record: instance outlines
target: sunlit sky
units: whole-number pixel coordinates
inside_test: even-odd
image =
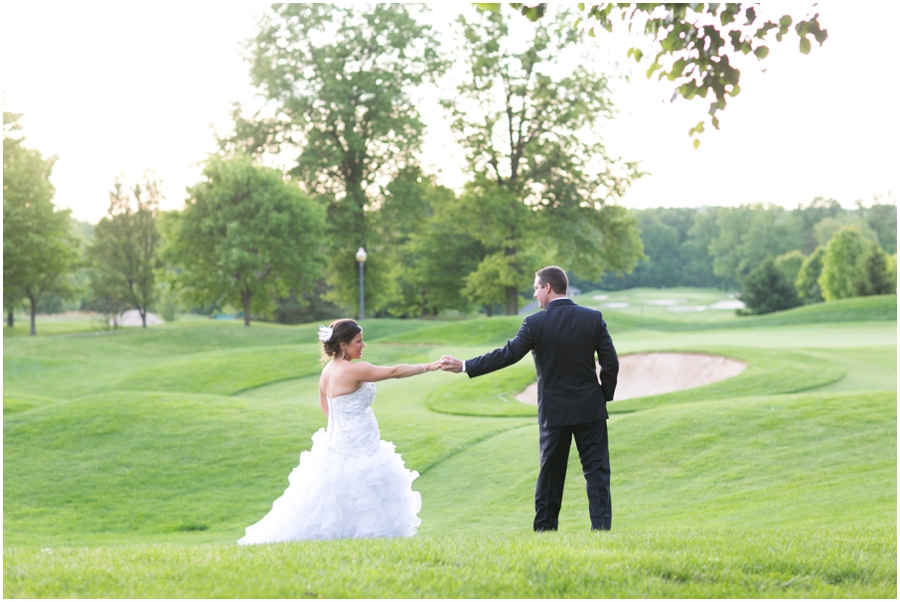
[[[182,207],[186,188],[198,180],[204,156],[215,149],[212,125],[223,131],[229,126],[228,112],[233,101],[253,102],[247,64],[241,57],[241,42],[255,34],[258,17],[267,6],[259,3],[4,3],[2,7],[2,78],[5,110],[21,113],[26,145],[59,157],[52,176],[58,206],[71,208],[76,219],[96,222],[108,208],[108,193],[117,174],[134,181],[149,167],[164,184],[164,210]],[[641,168],[651,174],[638,181],[620,202],[627,207],[729,205],[762,201],[793,208],[818,196],[835,199],[850,208],[857,199],[895,201],[900,191],[900,127],[893,28],[900,13],[884,4],[868,9],[846,3],[824,2],[817,9],[829,40],[806,56],[798,53],[796,36],[775,45],[765,62],[748,61],[742,67],[741,92],[720,115],[721,131],[707,130],[699,150],[693,150],[687,130],[706,114],[707,100],[669,102],[672,84],[643,78],[646,62],[638,67],[624,57],[630,41],[623,36],[597,38],[631,75],[630,83],[618,82],[614,97],[621,114],[601,129],[609,152],[641,162]],[[421,108],[429,128],[421,160],[448,186],[459,187],[465,180],[462,157],[434,100],[425,98]],[[435,23],[448,22],[459,11],[474,10],[470,4],[435,5]],[[792,13],[801,18],[810,4],[793,4]]]

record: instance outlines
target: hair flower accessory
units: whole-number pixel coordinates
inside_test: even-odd
[[[326,343],[332,338],[333,333],[333,329],[329,327],[324,326],[320,326],[318,332],[318,338],[321,342]]]

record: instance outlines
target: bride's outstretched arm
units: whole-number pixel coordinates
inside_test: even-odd
[[[424,374],[427,372],[432,372],[440,369],[440,360],[431,363],[409,364],[401,364],[393,366],[378,366],[363,362],[354,362],[351,369],[355,378],[361,382],[373,382],[395,378],[402,378]]]

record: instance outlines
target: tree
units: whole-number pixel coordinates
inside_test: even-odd
[[[49,180],[56,157],[43,158],[40,152],[23,146],[23,138],[14,137],[12,133],[21,129],[18,120],[21,115],[4,111],[3,129],[3,300],[7,313],[8,326],[14,327],[13,309],[25,297],[30,302],[30,335],[36,335],[35,321],[38,303],[42,296],[53,293],[63,299],[75,298],[77,292],[66,276],[75,269],[78,259],[77,242],[70,229],[70,210],[58,210],[52,202],[55,190]]]
[[[809,256],[805,258],[797,275],[795,282],[795,287],[798,293],[799,298],[806,304],[811,304],[820,302],[824,300],[819,283],[826,251],[826,247],[823,245],[816,248]]]
[[[713,266],[715,274],[733,283],[741,283],[750,272],[761,264],[765,258],[777,256],[792,250],[799,249],[802,244],[798,225],[791,214],[781,207],[755,204],[732,208],[721,208],[718,215],[719,236],[710,243],[710,253],[714,258]]]
[[[889,294],[896,294],[897,288],[896,275],[892,259],[877,243],[870,243],[869,252],[865,260],[865,280],[860,288],[862,296]]]
[[[680,239],[678,230],[674,227],[665,223],[656,215],[647,211],[639,213],[639,220],[644,251],[650,261],[643,264],[645,281],[641,284],[646,285],[652,282],[668,287],[677,286],[680,273]]]
[[[245,327],[250,325],[251,312],[269,312],[276,297],[287,297],[291,286],[311,285],[321,266],[321,249],[324,242],[324,209],[303,194],[294,182],[285,182],[280,171],[255,166],[250,156],[238,154],[228,158],[211,156],[204,169],[202,181],[192,187],[184,210],[166,218],[168,243],[162,254],[164,261],[173,268],[173,281],[189,302],[202,307],[211,301],[232,303],[243,308]]]
[[[486,253],[475,272],[468,276],[466,289],[478,303],[502,302],[508,315],[518,313],[518,287],[531,282],[533,271],[543,262],[560,263],[581,277],[599,279],[604,271],[629,272],[643,256],[634,217],[613,203],[640,174],[636,164],[611,157],[593,128],[599,120],[613,116],[607,79],[578,63],[567,76],[553,60],[565,49],[577,45],[578,32],[570,27],[567,13],[559,13],[554,23],[540,22],[523,50],[514,50],[504,15],[498,12],[478,12],[471,20],[461,16],[468,73],[455,98],[443,103],[452,113],[452,127],[466,151],[471,172],[478,174],[465,190],[463,201],[477,211],[470,216],[474,236],[484,247]]]
[[[145,172],[143,184],[136,183],[128,194],[121,181],[117,179],[110,194],[110,203],[107,213],[95,227],[93,241],[87,252],[88,259],[96,271],[91,282],[99,288],[97,292],[104,312],[113,309],[122,298],[141,314],[142,328],[146,328],[146,314],[154,301],[155,289],[155,270],[159,263],[157,255],[160,239],[157,223],[161,193],[158,183],[151,179],[149,172]]]
[[[470,196],[456,197],[452,193],[440,202],[432,203],[432,216],[415,232],[411,234],[407,249],[413,259],[409,277],[421,295],[421,312],[436,315],[441,310],[470,311],[475,302],[462,293],[467,276],[473,273],[487,253],[482,243],[473,236],[471,227],[479,217],[466,212]],[[491,316],[493,303],[482,306]]]
[[[652,40],[655,53],[646,74],[648,79],[658,71],[658,79],[666,78],[674,84],[673,98],[680,96],[688,100],[698,97],[705,98],[711,92],[713,96],[709,108],[710,122],[717,130],[720,124],[716,113],[725,108],[728,98],[739,95],[740,70],[732,65],[734,56],[752,54],[759,60],[765,59],[769,52],[769,34],[775,30],[775,40],[780,43],[792,26],[799,39],[799,51],[807,55],[811,49],[810,35],[822,46],[827,37],[827,30],[821,29],[816,13],[794,24],[794,18],[789,13],[762,20],[764,9],[760,3],[747,6],[740,3],[585,3],[579,5],[583,14],[575,23],[585,20],[590,35],[595,37],[598,26],[610,33],[616,23],[627,24],[628,30],[639,29]],[[529,5],[512,3],[533,22],[543,18],[548,4]],[[704,132],[706,120],[702,120],[690,130],[695,148],[699,146],[698,135]],[[645,55],[641,49],[633,47],[626,54],[640,63]],[[485,4],[478,5],[498,12],[500,4]]]
[[[458,256],[452,251],[458,244],[444,240],[440,242],[428,239],[430,234],[438,235],[439,229],[430,228],[437,212],[441,207],[452,206],[457,200],[453,191],[436,183],[433,177],[426,175],[417,165],[403,169],[385,189],[383,201],[373,219],[378,235],[378,252],[385,256],[389,277],[392,284],[391,297],[384,307],[389,314],[400,316],[422,316],[433,315],[447,307],[447,298],[434,294],[435,285],[442,286],[442,281],[455,275],[459,278],[448,285],[458,291],[462,280],[468,272],[460,274],[447,263]],[[421,246],[413,241],[423,241]],[[441,266],[434,265],[435,258]]]
[[[816,235],[815,226],[825,219],[836,217],[845,211],[836,200],[817,197],[805,205],[799,205],[793,212],[800,224],[800,228],[802,232],[803,241],[800,251],[807,256],[813,253],[818,246],[827,244],[827,240],[820,243]]]
[[[415,164],[424,128],[414,101],[408,96],[409,89],[440,76],[446,65],[438,55],[436,39],[429,26],[417,23],[408,4],[377,4],[362,13],[358,7],[308,3],[273,5],[272,12],[263,19],[259,33],[249,44],[252,82],[269,102],[275,117],[244,119],[236,108],[235,136],[224,142],[254,153],[293,146],[303,148],[291,173],[300,178],[310,193],[322,195],[330,201],[328,210],[331,299],[351,308],[358,297],[355,254],[359,246],[371,250],[366,265],[366,294],[375,299],[374,308],[389,284],[383,257],[370,249],[375,242],[369,217],[377,199],[377,184],[391,180],[402,168]]]
[[[682,281],[682,285],[702,287],[721,287],[725,283],[714,274],[713,259],[709,252],[711,242],[718,236],[717,215],[718,208],[702,207],[695,210],[692,224],[686,234],[681,246],[680,255],[683,261],[683,270],[685,275]]]
[[[100,314],[101,323],[104,329],[110,328],[110,323],[114,329],[118,329],[118,319],[121,313],[130,306],[130,301],[127,296],[127,287],[123,285],[121,278],[116,274],[98,267],[91,267],[88,274],[88,283],[89,295],[84,308]]]
[[[775,266],[783,272],[789,283],[795,283],[805,259],[804,255],[797,250],[782,254],[775,258]]]
[[[752,208],[746,205],[739,207],[720,207],[716,216],[717,236],[710,241],[709,253],[713,260],[713,270],[715,275],[723,279],[727,285],[738,286],[743,277],[740,273],[742,257],[740,248],[747,229],[752,218]]]
[[[898,229],[897,214],[897,208],[896,204],[889,204],[877,202],[868,207],[858,206],[857,212],[864,216],[868,224],[877,234],[877,240],[884,251],[890,255],[897,253],[897,233]]]
[[[743,285],[743,293],[739,296],[746,306],[746,310],[741,313],[764,314],[796,307],[802,304],[792,283],[783,272],[776,265],[775,260],[770,257],[766,259],[756,268],[752,270],[744,280]]]
[[[815,224],[813,228],[816,239],[819,245],[827,245],[834,235],[843,228],[848,227],[852,227],[856,229],[869,241],[878,242],[878,235],[869,225],[867,221],[862,217],[845,212],[842,212],[834,216],[825,218]]]
[[[667,222],[664,217],[671,216],[665,208],[631,211],[637,219],[646,260],[639,263],[631,273],[616,277],[604,278],[603,287],[611,286],[616,288],[676,286],[681,284],[682,271],[680,233],[677,227]]]
[[[866,261],[870,252],[870,246],[859,230],[853,227],[846,227],[836,233],[826,247],[821,276],[818,281],[825,301],[854,297],[863,294],[865,289],[867,276]]]

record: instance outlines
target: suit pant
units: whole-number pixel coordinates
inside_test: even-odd
[[[611,525],[610,469],[607,425],[606,418],[596,422],[578,425],[554,427],[540,427],[540,470],[536,486],[534,531],[557,530],[571,442],[573,435],[578,450],[585,478],[592,530],[609,530]]]

